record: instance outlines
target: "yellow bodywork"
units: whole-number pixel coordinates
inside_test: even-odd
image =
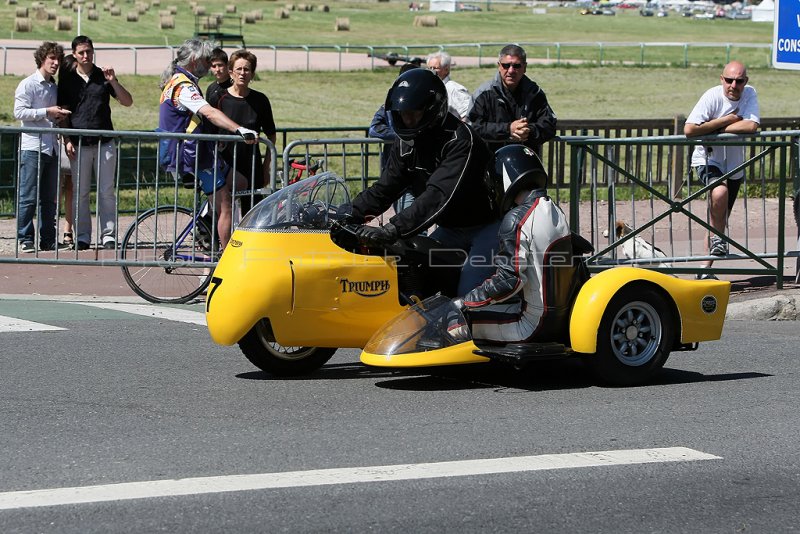
[[[708,280],[685,280],[651,270],[629,267],[619,267],[603,271],[593,276],[581,289],[572,309],[570,321],[570,339],[572,350],[581,353],[596,353],[597,334],[603,315],[610,300],[624,286],[630,283],[650,283],[663,289],[672,299],[678,314],[676,328],[680,333],[680,340],[683,344],[720,339],[729,297],[730,283],[726,281]],[[716,303],[713,312],[703,308],[704,301]]]
[[[399,303],[396,268],[392,260],[380,257],[353,254],[334,245],[327,231],[293,231],[290,239],[284,231],[250,231],[236,230],[214,273],[206,298],[206,315],[209,332],[214,342],[225,345],[236,343],[262,318],[270,319],[277,343],[286,346],[345,347],[362,347],[380,326],[406,308]]]
[[[477,355],[473,352],[479,349],[470,341],[450,347],[422,352],[388,355],[373,354],[362,351],[360,358],[363,363],[371,366],[400,368],[405,367],[426,367],[489,362],[489,358]]]

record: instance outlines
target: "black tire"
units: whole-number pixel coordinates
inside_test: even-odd
[[[142,262],[170,262],[175,253],[192,257],[196,261],[209,261],[209,268],[185,267],[176,262],[167,266],[137,265],[122,265],[123,276],[133,291],[147,301],[155,303],[185,303],[194,299],[204,291],[209,284],[213,271],[211,264],[213,259],[207,237],[212,235],[206,223],[201,219],[197,220],[193,230],[183,240],[176,251],[174,245],[176,238],[191,224],[193,214],[191,210],[177,206],[162,206],[147,211],[140,215],[127,231],[120,246],[120,259]]]
[[[589,363],[600,378],[610,384],[620,386],[632,386],[644,384],[660,371],[668,359],[674,340],[674,318],[669,304],[663,294],[651,287],[635,285],[624,287],[612,298],[603,315],[597,335],[597,354],[588,357]]]
[[[261,319],[239,342],[239,347],[250,362],[263,371],[279,376],[295,376],[307,374],[321,367],[333,356],[337,349],[333,348],[307,347],[285,347],[275,342],[269,320]]]

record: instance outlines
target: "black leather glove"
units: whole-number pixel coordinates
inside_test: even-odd
[[[365,225],[361,226],[356,233],[357,238],[362,245],[369,246],[381,246],[393,243],[398,239],[399,233],[393,224],[389,223],[379,227]]]

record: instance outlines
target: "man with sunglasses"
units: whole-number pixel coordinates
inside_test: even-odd
[[[760,124],[760,114],[756,91],[748,82],[746,67],[736,60],[726,64],[720,77],[721,84],[706,91],[687,118],[683,133],[688,137],[722,133],[751,134],[756,132]],[[709,146],[697,145],[693,151],[691,163],[695,175],[706,185],[717,180],[744,163],[744,146]],[[744,175],[742,169],[712,187],[709,193],[709,224],[721,235],[724,231]],[[709,256],[727,256],[728,244],[718,235],[709,233],[706,244]],[[712,273],[698,274],[698,279],[716,279]],[[705,261],[702,267],[710,267],[714,261]]]
[[[541,145],[555,136],[557,119],[547,100],[545,93],[538,85],[526,76],[526,51],[517,45],[507,45],[500,52],[498,62],[498,72],[494,79],[481,85],[474,95],[474,104],[469,114],[469,120],[476,131],[485,140],[493,151],[512,143],[523,144],[540,154]]]

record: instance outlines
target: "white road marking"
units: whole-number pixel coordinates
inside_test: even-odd
[[[0,315],[0,332],[19,332],[42,331],[53,331],[66,330],[64,328],[25,320],[11,317],[4,316]]]
[[[187,310],[168,307],[161,307],[150,304],[135,304],[112,302],[77,302],[77,304],[99,308],[119,311],[128,313],[174,321],[206,326],[205,313]]]
[[[241,475],[203,477],[49,489],[0,493],[0,509],[13,509],[104,502],[148,498],[181,496],[228,492],[312,486],[484,475],[586,467],[602,467],[622,465],[721,459],[720,457],[683,447],[588,452],[428,463],[357,467]]]

